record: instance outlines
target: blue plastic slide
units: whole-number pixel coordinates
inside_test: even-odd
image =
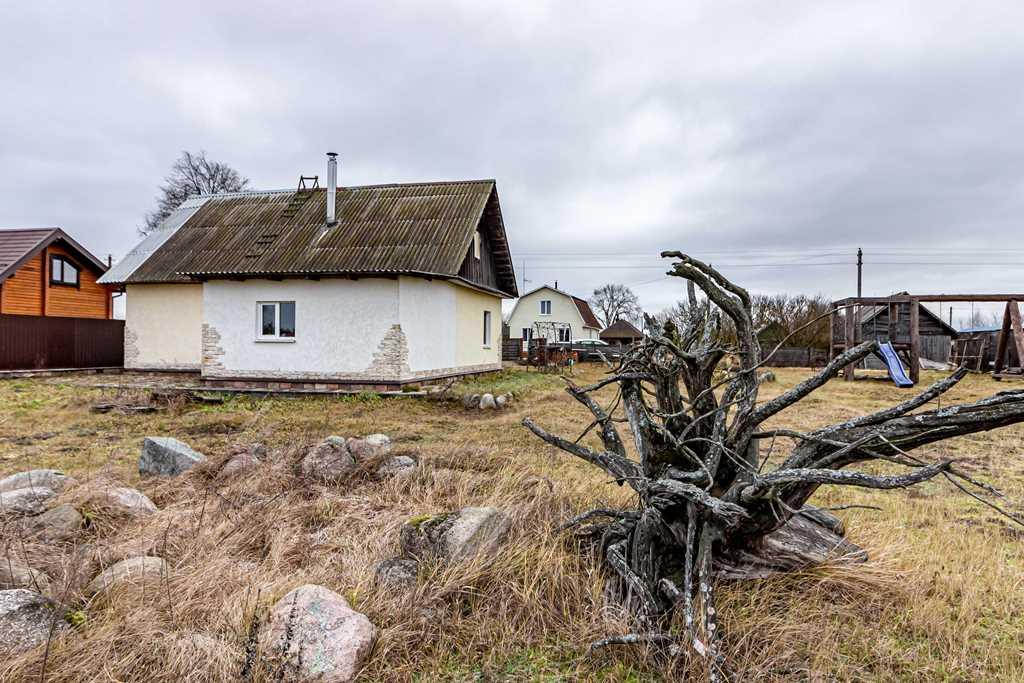
[[[889,342],[881,342],[879,350],[876,355],[885,363],[889,376],[896,385],[900,388],[906,388],[913,387],[914,383],[909,379],[905,373],[903,365],[891,343]]]

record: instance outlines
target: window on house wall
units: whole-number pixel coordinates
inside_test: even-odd
[[[525,341],[530,341],[532,338],[532,328],[522,328],[522,336],[521,338]]]
[[[52,255],[50,261],[50,280],[51,284],[73,286],[77,287],[80,283],[80,272],[78,267],[65,257],[57,255]]]
[[[491,311],[483,311],[483,345],[488,348],[491,344]]]
[[[296,311],[295,302],[258,302],[257,307],[257,339],[261,341],[293,341],[296,335]]]
[[[551,315],[551,300],[540,300],[540,315]]]
[[[473,246],[474,256],[477,260],[481,258],[481,254],[480,233],[478,232],[474,232],[473,239]]]
[[[558,338],[559,342],[569,342],[571,341],[569,328],[559,328],[558,333]]]

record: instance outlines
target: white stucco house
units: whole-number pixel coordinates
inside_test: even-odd
[[[518,337],[526,342],[534,338],[543,337],[549,341],[571,341],[577,339],[598,339],[602,326],[586,300],[548,285],[544,285],[525,294],[517,300],[511,312],[508,323],[511,337]]]
[[[210,384],[302,385],[306,388],[387,387],[501,369],[501,300],[517,296],[516,282],[494,180],[347,187],[245,192],[191,198],[104,276],[103,281],[126,291],[125,366],[129,369],[198,371]],[[333,187],[333,161],[330,157],[327,187]]]

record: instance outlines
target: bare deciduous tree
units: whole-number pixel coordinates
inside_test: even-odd
[[[237,170],[222,162],[212,161],[207,158],[205,151],[201,150],[197,153],[183,151],[181,155],[174,163],[169,174],[161,187],[156,209],[146,215],[144,227],[139,229],[140,234],[145,235],[155,229],[188,198],[195,195],[242,191],[249,185],[249,179],[241,176]]]
[[[913,413],[954,386],[966,374],[963,368],[898,405],[820,429],[805,431],[763,427],[763,423],[821,387],[847,364],[858,361],[879,348],[873,340],[841,353],[824,369],[771,400],[758,401],[759,368],[764,364],[752,314],[752,296],[709,266],[676,251],[661,254],[676,259],[670,274],[697,284],[707,298],[699,301],[691,288],[682,328],[671,321],[627,352],[611,376],[586,388],[569,382],[568,393],[588,409],[593,420],[580,436],[559,437],[527,418],[522,423],[544,441],[599,468],[613,480],[634,490],[637,503],[628,509],[592,509],[565,524],[593,542],[608,571],[608,595],[625,606],[635,618],[637,632],[602,640],[593,645],[651,643],[673,654],[694,652],[708,660],[711,680],[729,677],[715,606],[715,580],[759,578],[808,566],[838,555],[849,561],[864,561],[865,552],[845,540],[841,521],[807,502],[821,485],[890,489],[906,487],[938,477],[1017,522],[1024,523],[993,501],[1002,495],[995,488],[971,477],[950,459],[931,461],[912,454],[913,449],[945,439],[1024,422],[1024,390],[1004,392],[974,403]],[[875,461],[887,462],[905,471],[884,475],[846,469],[850,466]],[[738,356],[739,368],[722,376],[719,363],[730,351]],[[612,385],[618,393],[608,406],[601,404],[594,392]],[[618,423],[628,422],[636,457],[628,454]],[[720,335],[723,320],[735,329],[735,345],[725,345]],[[676,611],[683,617],[684,633],[673,636],[668,627]],[[590,447],[583,438],[594,429],[602,446]],[[768,467],[768,461],[786,442],[789,450]],[[761,440],[772,444],[763,458]]]
[[[642,323],[643,313],[639,300],[635,293],[623,284],[606,284],[594,290],[589,302],[605,328],[620,319],[638,326]]]

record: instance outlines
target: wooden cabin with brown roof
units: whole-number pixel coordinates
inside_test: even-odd
[[[97,282],[106,271],[107,266],[59,228],[38,229],[0,229],[0,315],[103,319],[113,318],[112,288]]]

